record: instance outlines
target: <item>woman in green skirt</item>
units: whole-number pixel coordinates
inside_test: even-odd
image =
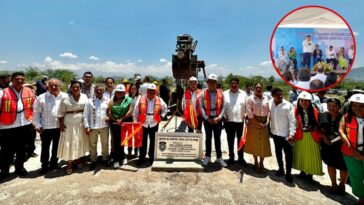
[[[349,100],[350,106],[347,114],[341,119],[340,123],[339,132],[341,137],[343,141],[342,150],[345,162],[349,173],[350,183],[352,190],[353,194],[359,198],[359,205],[364,205],[364,140],[364,94],[353,94]]]
[[[312,175],[323,175],[322,169],[322,165],[320,151],[320,136],[318,130],[318,117],[319,113],[317,109],[313,107],[312,102],[312,95],[306,91],[302,91],[298,97],[298,101],[297,106],[295,110],[295,115],[297,123],[296,130],[293,155],[293,168],[301,171],[300,176],[302,178],[309,181],[313,181]]]

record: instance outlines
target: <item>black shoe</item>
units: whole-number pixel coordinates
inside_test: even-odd
[[[110,167],[111,165],[110,161],[108,160],[103,160],[102,163],[104,167]]]
[[[51,166],[50,164],[49,171],[57,170],[61,167],[58,166],[58,164],[52,164]]]
[[[313,176],[311,174],[307,174],[305,178],[305,180],[309,182],[313,182],[314,180],[313,181]]]
[[[284,173],[283,169],[278,169],[275,174],[276,176],[280,177],[284,175]]]
[[[306,179],[307,175],[305,172],[301,171],[299,175],[299,178],[304,179]]]
[[[292,175],[287,173],[285,177],[285,178],[288,183],[292,183],[293,182],[293,178]]]
[[[228,166],[229,165],[233,165],[235,162],[235,160],[231,158],[227,161]]]
[[[24,176],[28,175],[28,171],[24,168],[23,168],[19,170],[16,170],[15,173],[19,176]]]
[[[42,175],[46,174],[49,170],[48,167],[45,167],[41,168],[42,169],[38,172]]]
[[[243,158],[239,158],[238,161],[238,163],[242,165],[244,167],[248,166],[247,165],[247,163]]]
[[[91,162],[89,166],[89,170],[92,171],[96,169],[96,167],[97,163],[95,162]]]

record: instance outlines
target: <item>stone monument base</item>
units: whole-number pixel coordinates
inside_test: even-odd
[[[176,172],[180,172],[178,171],[185,172],[200,172],[204,171],[204,167],[202,166],[200,162],[192,161],[164,161],[166,160],[161,161],[155,160],[153,163],[152,167],[152,171],[157,171]]]

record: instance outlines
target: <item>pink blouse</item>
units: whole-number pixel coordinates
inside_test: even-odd
[[[255,116],[268,116],[269,111],[270,113],[269,106],[269,101],[267,97],[263,96],[261,97],[263,98],[259,98],[254,95],[250,96],[249,96],[246,102],[246,112],[249,118],[251,119]]]

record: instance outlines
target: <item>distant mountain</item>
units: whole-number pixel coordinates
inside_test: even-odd
[[[356,67],[358,68],[353,68],[346,77],[346,78],[350,78],[357,81],[364,81],[364,67]]]

